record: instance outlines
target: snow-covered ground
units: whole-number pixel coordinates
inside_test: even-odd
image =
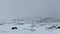
[[[12,20],[3,21],[0,23],[0,34],[60,34],[60,28],[57,28],[57,27],[60,27],[60,23],[59,23],[59,20],[56,20],[54,19],[54,20],[52,19],[53,21],[51,21],[51,18],[48,18],[49,19],[45,18],[42,20],[40,18],[34,18],[32,19],[32,18],[23,18],[23,19],[12,19]],[[12,29],[12,27],[17,27],[17,29]],[[49,20],[47,21],[47,20]],[[40,19],[40,20],[39,20]],[[55,21],[54,21],[55,20]]]

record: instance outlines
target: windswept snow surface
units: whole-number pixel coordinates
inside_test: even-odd
[[[60,18],[56,18],[46,17],[43,18],[39,17],[35,17],[31,18],[16,18],[8,20],[3,20],[5,19],[1,20],[0,21],[0,34],[60,34]],[[15,30],[11,29],[13,27],[17,27],[17,29],[13,29]]]

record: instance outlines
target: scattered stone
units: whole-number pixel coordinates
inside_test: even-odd
[[[14,25],[24,25],[24,23],[17,23]]]
[[[25,23],[18,23],[19,25],[23,25]]]
[[[31,31],[33,32],[37,30],[33,29],[29,29],[25,28],[22,30],[26,30]]]
[[[47,29],[56,29],[56,26],[50,26],[52,27],[48,27]]]
[[[2,24],[0,24],[0,25],[4,25]]]
[[[53,29],[53,27],[48,27],[48,29]]]
[[[35,27],[37,25],[32,25],[29,27]]]
[[[34,29],[28,29],[31,31],[37,31]]]

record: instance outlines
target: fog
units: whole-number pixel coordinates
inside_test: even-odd
[[[60,16],[59,13],[60,15],[60,1],[59,3],[60,0],[0,0],[0,17],[5,17],[3,18],[8,17],[42,17],[40,16],[44,17],[46,16],[53,17]]]
[[[3,33],[4,32],[7,31],[7,33],[6,34],[11,34],[12,33],[12,34],[20,34],[21,33],[21,34],[27,34],[27,33],[30,33],[30,34],[37,34],[37,33],[40,34],[41,33],[41,34],[56,34],[56,33],[60,33],[60,30],[56,30],[54,29],[54,32],[52,31],[51,33],[50,31],[41,30],[44,29],[44,27],[45,26],[44,23],[42,25],[44,25],[43,27],[40,27],[40,24],[41,24],[39,20],[38,21],[36,21],[36,23],[34,22],[34,20],[32,20],[31,22],[28,20],[26,22],[28,22],[29,24],[27,24],[25,25],[25,23],[24,23],[24,25],[21,26],[20,25],[19,23],[20,23],[19,19],[17,19],[18,21],[15,20],[15,22],[11,20],[11,21],[5,21],[9,19],[12,19],[12,18],[20,18],[21,17],[21,18],[23,17],[26,18],[26,17],[60,17],[60,0],[0,0],[0,34],[2,32],[2,34],[5,34],[5,33]],[[32,28],[32,27],[30,27],[30,25],[29,25],[30,23],[32,23],[33,27],[35,23],[37,27],[35,28],[37,31],[36,32],[28,32],[28,31],[22,30],[23,28],[28,28],[26,30],[29,30],[29,28]],[[49,23],[47,26],[51,26],[49,25],[50,24],[50,21],[54,21],[54,20],[46,20],[44,19],[42,22],[45,20],[47,22],[48,21]],[[18,28],[17,30],[12,30],[11,27],[16,26]],[[56,22],[56,23],[58,23],[59,26],[59,29],[60,29],[60,20],[58,18],[59,22]],[[22,18],[23,22],[22,23],[25,22]],[[55,23],[55,22],[51,22],[54,25],[53,23]],[[14,25],[16,23],[17,25]],[[30,29],[30,31],[32,30],[32,29]],[[37,24],[39,24],[37,25]],[[33,28],[33,29],[35,29]],[[40,29],[40,28],[42,28]],[[8,31],[10,31],[8,32]],[[47,18],[46,18],[47,19]],[[39,21],[39,22],[38,21]],[[18,24],[17,23],[18,23]],[[34,24],[33,23],[34,23]],[[19,25],[18,25],[19,24]],[[18,25],[18,26],[17,26]],[[3,31],[3,32],[2,32]],[[13,32],[14,31],[14,32]],[[44,32],[44,33],[43,33]]]

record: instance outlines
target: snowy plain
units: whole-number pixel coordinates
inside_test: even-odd
[[[38,18],[16,18],[9,20],[4,19],[0,20],[0,34],[60,34],[60,28],[57,29],[58,26],[60,26],[60,20],[57,18],[46,17],[42,18],[38,17],[40,18],[36,17]],[[11,29],[13,27],[17,27],[17,29],[13,29],[15,30]]]

